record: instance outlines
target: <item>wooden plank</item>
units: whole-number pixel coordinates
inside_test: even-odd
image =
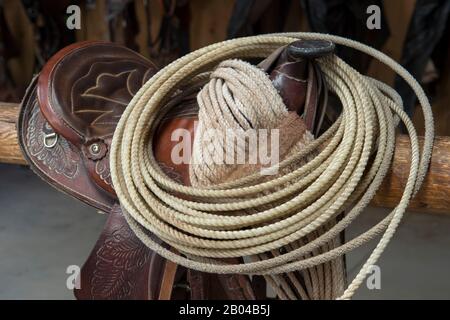
[[[16,123],[18,116],[19,112],[19,108],[17,104],[0,103],[0,163],[26,164],[26,162],[22,155],[19,145],[17,135]]]
[[[383,52],[395,60],[400,62],[405,38],[408,31],[410,19],[411,19],[415,6],[415,0],[398,0],[396,1],[383,1],[384,9],[387,25],[381,26],[383,28],[389,28],[390,35],[381,50]],[[396,75],[394,71],[381,62],[373,58],[368,71],[368,75],[393,86]]]
[[[190,37],[190,47],[192,51],[210,44],[225,40],[228,24],[234,4],[235,0],[212,0],[208,1],[198,0],[191,0],[190,3],[191,14]]]
[[[450,214],[450,137],[447,136],[435,137],[433,149],[432,157],[428,174],[425,179],[422,188],[413,199],[410,205],[411,209],[427,212],[444,213]],[[390,171],[372,202],[373,205],[384,207],[395,207],[399,201],[405,186],[409,174],[410,158],[411,152],[409,138],[405,135],[398,135],[396,141],[396,147],[392,166]],[[420,138],[421,145],[424,138]]]
[[[81,12],[82,10],[81,18],[82,26],[83,26],[80,30],[76,30],[76,35],[77,41],[94,40],[101,40],[110,41],[110,37],[109,26],[106,19],[107,17],[107,7],[106,0],[98,0],[88,5],[83,1],[81,4]]]
[[[35,66],[35,43],[33,26],[28,18],[26,10],[21,1],[11,0],[4,0],[2,5],[4,12],[3,14],[14,44],[19,51],[17,55],[11,58],[6,61],[8,69],[10,73],[14,83],[20,90],[24,90],[30,81],[32,77]]]
[[[135,40],[139,48],[139,53],[145,57],[150,58],[149,47],[150,38],[148,25],[149,21],[147,14],[147,8],[144,0],[136,0],[134,3],[136,17],[139,27],[139,32],[135,35]]]

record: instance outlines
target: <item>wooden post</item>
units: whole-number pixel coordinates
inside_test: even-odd
[[[416,210],[429,212],[444,213],[450,214],[450,137],[444,136],[435,138],[429,170],[421,189],[410,204],[410,208]],[[399,201],[403,192],[409,174],[410,158],[411,152],[409,138],[404,135],[398,135],[396,139],[396,147],[392,166],[390,171],[384,180],[382,185],[372,202],[372,205],[386,207],[395,207]],[[423,138],[419,141],[422,147]]]
[[[444,213],[450,214],[450,137],[436,137],[429,172],[420,191],[410,204],[410,209],[429,212]],[[410,146],[408,136],[398,135],[396,141],[396,147],[392,166],[390,171],[372,202],[372,205],[384,207],[394,207],[398,202],[402,194],[409,173],[410,157]],[[0,103],[0,162],[16,164],[26,164],[20,149],[17,138],[16,122],[19,114],[19,106],[16,104]]]
[[[19,106],[16,104],[4,103],[0,103],[0,162],[7,163],[26,164],[26,162],[22,155],[19,145],[17,135],[16,122],[18,117],[19,111]]]

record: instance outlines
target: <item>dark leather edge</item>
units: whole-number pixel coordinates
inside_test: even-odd
[[[86,204],[86,200],[84,196],[80,195],[75,191],[63,185],[58,183],[53,179],[49,177],[34,163],[33,159],[29,156],[23,140],[23,134],[24,125],[23,123],[26,112],[30,111],[33,105],[33,101],[30,100],[33,98],[33,93],[36,88],[39,74],[35,75],[27,89],[20,105],[20,109],[18,118],[16,124],[19,146],[24,157],[32,171],[42,180],[57,190]],[[90,199],[88,204],[101,211],[108,212],[113,208],[105,205],[100,202]]]

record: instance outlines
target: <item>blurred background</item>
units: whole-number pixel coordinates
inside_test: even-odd
[[[450,0],[399,0],[393,1],[371,0],[198,0],[86,0],[77,1],[63,0],[0,0],[0,102],[19,102],[33,75],[38,72],[49,57],[68,44],[85,40],[99,40],[112,41],[126,46],[153,60],[157,65],[162,66],[188,52],[218,41],[237,37],[276,32],[309,31],[335,34],[360,41],[383,51],[406,67],[423,85],[432,100],[437,122],[438,135],[450,135],[448,106],[450,101],[449,52],[449,24]],[[395,86],[404,99],[405,109],[420,123],[420,112],[415,112],[415,98],[411,91],[384,66],[350,49],[338,48],[338,54],[359,70]],[[80,8],[81,29],[68,29],[66,22],[73,12],[66,9],[73,4]],[[380,8],[378,28],[369,29],[367,23],[375,11],[367,10],[371,5]]]
[[[19,103],[27,86],[49,57],[68,44],[85,40],[105,40],[122,44],[153,60],[160,67],[189,52],[209,44],[232,38],[267,33],[295,31],[310,31],[335,34],[360,41],[383,51],[408,69],[424,87],[432,103],[437,135],[450,137],[450,89],[449,28],[450,0],[399,0],[393,1],[371,0],[131,0],[85,0],[79,1],[57,0],[0,0],[0,103]],[[0,164],[0,299],[73,299],[73,294],[65,286],[67,265],[84,263],[99,234],[106,218],[91,208],[54,190],[34,175],[27,167],[13,164]],[[435,214],[419,212],[409,213],[394,240],[380,261],[382,277],[380,290],[361,289],[355,298],[422,299],[450,299],[450,278],[447,273],[450,262],[450,208],[447,213]],[[419,132],[423,132],[422,115],[416,104],[415,96],[393,72],[377,62],[346,48],[337,48],[339,55],[360,71],[394,86],[404,100],[405,109],[414,120]],[[386,214],[386,209],[372,208],[348,231],[350,236]],[[348,255],[348,266],[351,279],[372,247],[367,246]],[[73,14],[66,9],[73,4],[80,8],[81,29],[67,28],[67,19]],[[372,4],[380,8],[379,28],[368,28],[367,20],[374,13],[366,11]],[[0,125],[0,136],[8,133]]]

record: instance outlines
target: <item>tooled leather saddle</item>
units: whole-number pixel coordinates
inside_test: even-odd
[[[104,229],[81,271],[80,288],[75,290],[75,296],[80,299],[266,299],[266,285],[264,279],[258,276],[208,274],[184,268],[164,259],[142,244],[129,228],[123,216],[111,182],[109,166],[109,150],[115,127],[128,103],[143,84],[158,71],[157,67],[150,61],[129,49],[112,43],[100,42],[82,42],[66,47],[53,56],[45,65],[39,75],[34,78],[22,102],[18,123],[19,139],[22,150],[32,170],[45,181],[54,187],[101,211],[109,213]],[[258,65],[269,74],[289,110],[302,115],[308,129],[317,135],[333,115],[328,115],[326,86],[313,59],[333,50],[333,46],[317,48],[310,42],[300,42],[279,49]],[[162,121],[154,143],[156,158],[167,175],[182,183],[189,184],[188,166],[184,164],[173,164],[170,157],[170,150],[176,142],[170,141],[172,130],[183,127],[193,132],[197,112],[196,95],[202,84],[198,86],[177,94],[171,109]]]

